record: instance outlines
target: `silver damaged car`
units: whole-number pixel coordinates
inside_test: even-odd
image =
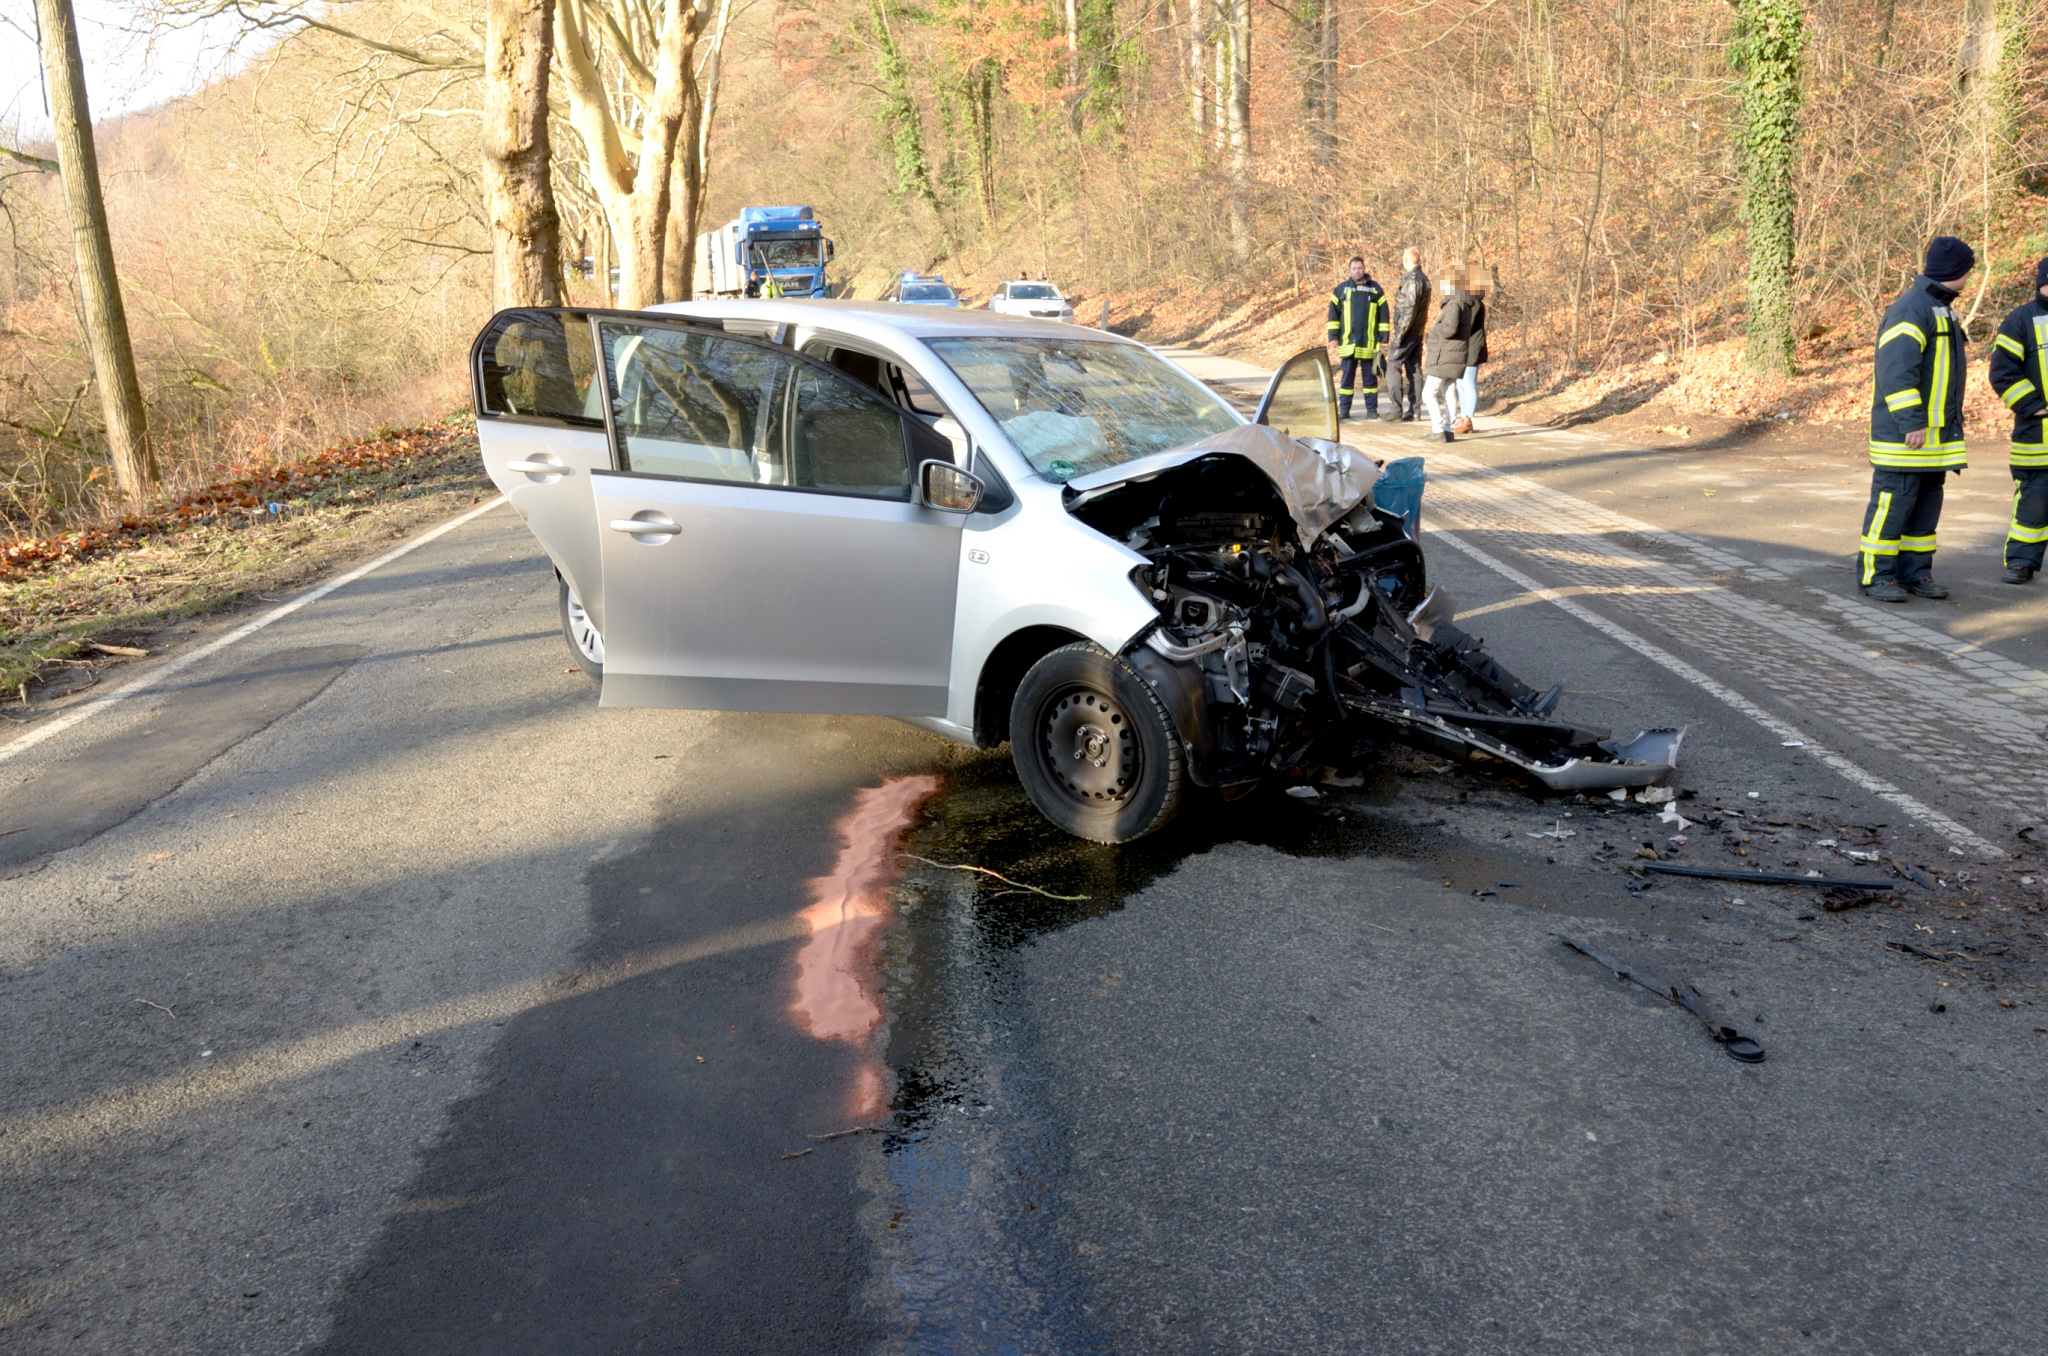
[[[1162,827],[1197,789],[1226,796],[1366,759],[1388,740],[1518,769],[1557,790],[1648,785],[1673,771],[1682,731],[1647,731],[1628,741],[1553,716],[1562,689],[1533,690],[1455,625],[1455,603],[1431,588],[1412,513],[1377,501],[1378,464],[1338,442],[1334,384],[1321,348],[1298,355],[1276,372],[1253,420],[1140,343],[1052,321],[855,301],[740,300],[670,304],[636,312],[515,308],[492,317],[473,346],[472,369],[481,451],[489,473],[555,563],[564,635],[607,706],[888,715],[980,748],[1007,744],[1033,804],[1062,828],[1093,841],[1124,842]]]

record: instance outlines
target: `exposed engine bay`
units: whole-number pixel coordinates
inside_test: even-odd
[[[1234,437],[1235,448],[1185,456],[1174,465],[1115,482],[1068,486],[1068,511],[1145,558],[1131,578],[1159,609],[1159,618],[1123,654],[1176,714],[1197,782],[1229,791],[1310,767],[1353,765],[1378,741],[1396,740],[1454,760],[1499,760],[1562,790],[1648,785],[1672,772],[1683,732],[1659,729],[1618,744],[1607,730],[1553,719],[1563,687],[1537,691],[1506,670],[1453,621],[1457,604],[1430,586],[1423,552],[1402,516],[1375,506],[1370,490],[1376,465],[1351,448],[1296,443],[1258,428],[1269,444]]]

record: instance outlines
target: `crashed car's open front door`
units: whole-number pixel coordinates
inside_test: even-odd
[[[919,503],[913,470],[923,459],[951,460],[950,446],[919,419],[837,371],[768,342],[681,323],[604,318],[596,325],[617,469],[594,476],[594,511],[606,582],[604,705],[918,716],[946,713],[963,518]]]
[[[601,395],[595,381],[595,349],[589,322],[582,314],[554,308],[524,308],[500,312],[484,327],[473,349],[471,366],[481,455],[491,479],[524,520],[602,629],[602,583],[597,535],[592,526],[592,473],[612,466]]]

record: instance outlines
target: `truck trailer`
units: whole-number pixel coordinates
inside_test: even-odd
[[[695,245],[695,294],[697,298],[760,296],[771,278],[774,286],[767,293],[791,297],[822,297],[830,294],[824,267],[833,255],[833,242],[823,237],[821,226],[810,206],[743,207],[739,217],[720,228],[698,235]]]

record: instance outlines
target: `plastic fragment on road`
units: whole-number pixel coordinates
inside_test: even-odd
[[[1561,820],[1554,820],[1552,829],[1541,832],[1526,832],[1526,836],[1537,839],[1553,839],[1562,840],[1576,835],[1577,830],[1566,830],[1561,827]]]
[[[1666,803],[1659,817],[1660,821],[1673,826],[1681,833],[1690,826],[1690,822],[1680,815],[1673,804]]]
[[[1286,788],[1286,795],[1300,799],[1310,799],[1319,798],[1319,791],[1314,786],[1298,785]]]
[[[1658,977],[1618,960],[1560,933],[1559,940],[1566,946],[1592,959],[1613,973],[1618,979],[1635,984],[1691,1012],[1731,1059],[1746,1063],[1763,1062],[1767,1054],[1761,1043],[1729,1025],[1693,984]]]
[[[1804,748],[1805,744],[1803,740],[1786,740],[1782,742],[1782,747],[1789,749]]]
[[[1634,797],[1641,803],[1652,805],[1661,805],[1668,804],[1676,799],[1676,791],[1667,786],[1651,786],[1645,788]]]
[[[1628,791],[1624,788],[1616,788],[1607,793],[1609,799],[1618,802],[1625,802],[1628,798]]]

